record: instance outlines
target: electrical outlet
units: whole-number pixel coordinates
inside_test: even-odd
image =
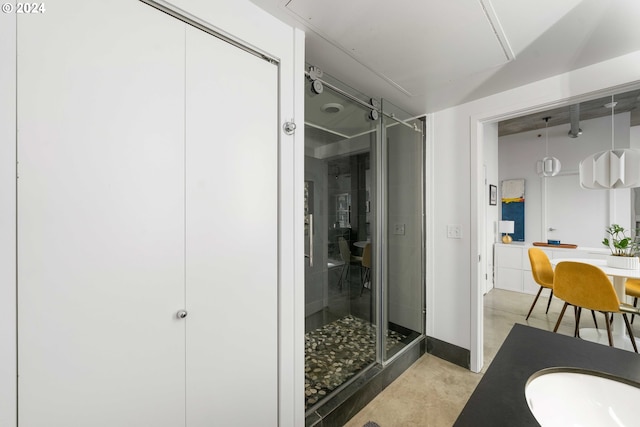
[[[397,235],[405,235],[405,224],[395,224],[394,229],[394,234]]]
[[[447,237],[453,239],[461,239],[462,237],[461,225],[455,224],[449,224],[451,225],[447,225]]]

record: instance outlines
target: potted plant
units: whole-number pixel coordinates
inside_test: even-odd
[[[626,230],[621,226],[617,224],[613,224],[605,229],[609,237],[605,237],[602,242],[606,246],[610,249],[611,255],[607,257],[607,265],[611,267],[630,269],[636,269],[640,268],[640,260],[637,255],[640,249],[640,244],[634,237],[627,235]]]

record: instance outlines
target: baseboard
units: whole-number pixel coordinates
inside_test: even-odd
[[[427,336],[426,352],[442,359],[467,369],[470,369],[470,350],[445,342],[429,336]]]
[[[308,316],[317,312],[323,310],[326,304],[321,300],[316,300],[305,305],[305,316]]]

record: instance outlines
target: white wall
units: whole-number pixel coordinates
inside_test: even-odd
[[[0,279],[0,426],[16,426],[16,389],[17,383],[16,362],[16,250],[15,230],[16,220],[16,186],[15,182],[16,172],[16,50],[16,15],[2,13],[0,17],[0,59],[3,63],[0,67],[0,207]]]
[[[280,118],[282,122],[292,118],[298,122],[298,130],[293,137],[280,132],[279,175],[280,196],[279,215],[279,306],[280,310],[279,329],[280,363],[279,372],[279,426],[296,426],[304,424],[304,294],[301,290],[304,278],[303,243],[303,190],[304,104],[303,100],[304,74],[304,33],[282,23],[247,0],[174,0],[174,5],[242,43],[251,45],[279,59]],[[3,63],[0,69],[0,158],[1,162],[0,197],[3,208],[0,214],[0,309],[0,367],[0,425],[15,425],[16,378],[15,267],[15,141],[15,99],[16,15],[0,14],[0,53]],[[250,78],[252,70],[247,71],[237,79]]]
[[[580,161],[591,154],[611,148],[611,117],[607,116],[594,119],[581,121],[580,126],[584,133],[578,138],[568,137],[569,124],[548,128],[548,155],[556,157],[560,160],[562,167],[558,176],[543,178],[536,174],[536,162],[546,156],[545,129],[540,129],[506,136],[499,138],[499,181],[520,178],[525,178],[525,242],[532,242],[553,239],[588,247],[599,247],[604,235],[604,229],[614,221],[610,218],[609,192],[600,190],[585,190],[578,186],[578,170]],[[630,113],[615,114],[615,148],[629,148],[630,134]],[[629,216],[625,217],[621,215],[615,222],[628,229],[631,225]],[[591,207],[584,210],[585,204]],[[622,212],[624,204],[618,210]],[[554,231],[547,230],[554,227]]]
[[[433,270],[426,294],[434,296],[427,301],[429,314],[428,334],[436,338],[471,350],[472,370],[480,370],[482,362],[482,295],[478,286],[478,258],[486,250],[478,245],[478,212],[483,208],[484,190],[482,181],[483,147],[483,123],[501,120],[534,111],[541,111],[568,103],[568,99],[590,99],[614,92],[621,92],[638,82],[640,74],[640,50],[617,58],[448,109],[433,113],[433,160],[430,165],[433,170],[432,204],[427,206],[427,219],[432,222],[427,228],[432,230],[433,246],[435,250],[427,255],[434,258],[426,262]],[[447,239],[446,224],[459,223],[463,226],[463,239]]]
[[[640,126],[632,126],[630,130],[630,147],[633,148],[640,148]]]
[[[471,215],[469,202],[471,197],[471,187],[469,137],[469,118],[459,114],[456,108],[433,114],[433,142],[430,168],[432,179],[431,188],[432,200],[427,205],[427,221],[432,222],[431,233],[428,239],[432,240],[433,250],[427,252],[427,257],[433,257],[433,263],[427,262],[432,270],[428,274],[433,280],[426,285],[433,288],[426,293],[432,297],[427,299],[428,318],[432,321],[427,322],[427,335],[464,348],[470,349],[470,319],[471,301],[469,297],[471,270],[469,259],[471,240]],[[447,239],[447,224],[461,225],[462,235],[460,239]]]

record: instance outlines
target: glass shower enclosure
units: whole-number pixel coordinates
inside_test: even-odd
[[[423,224],[422,193],[423,121],[412,118],[390,103],[373,99],[310,67],[305,92],[305,401],[307,412],[316,409],[373,366],[383,365],[424,335]]]

